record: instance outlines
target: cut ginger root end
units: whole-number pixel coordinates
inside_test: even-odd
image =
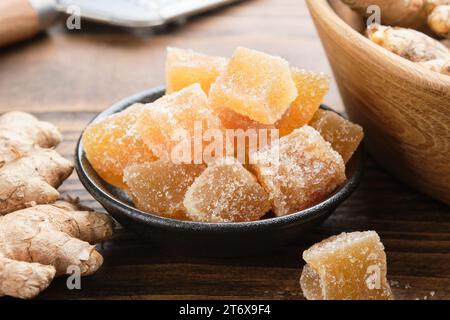
[[[345,163],[349,161],[361,142],[364,135],[362,127],[347,120],[336,113],[331,111],[326,111],[321,109],[317,111],[309,125],[317,130],[327,142],[329,142],[334,150],[338,152],[342,157]]]
[[[182,89],[196,83],[200,84],[205,93],[208,93],[211,85],[225,68],[228,61],[226,58],[207,55],[190,50],[174,48],[168,48],[165,67],[166,67],[166,93],[169,94]]]
[[[267,125],[273,124],[280,119],[297,96],[297,90],[294,82],[291,76],[289,65],[284,59],[253,50],[240,47],[235,50],[224,71],[212,85],[209,94],[210,103],[214,109],[223,108],[227,108],[250,118],[251,119]]]
[[[228,222],[241,222],[257,220],[266,214],[270,209],[270,203],[267,194],[259,184],[254,176],[244,168],[240,162],[233,158],[225,158],[210,166],[199,176],[188,190],[185,196],[184,203],[189,218],[194,221],[215,223]]]
[[[387,272],[386,256],[383,245],[377,233],[373,231],[345,233],[326,239],[303,252],[303,258],[307,263],[304,268],[300,279],[300,283],[304,296],[309,300],[392,300],[393,296],[386,276]]]
[[[142,104],[136,104],[117,114],[112,115],[99,122],[91,123],[84,132],[82,139],[87,158],[94,169],[100,176],[104,180],[117,187],[126,188],[123,178],[123,170],[128,166],[133,164],[156,160],[156,158],[149,148],[144,143],[137,131],[137,119],[144,107]]]
[[[147,163],[133,165],[125,169],[124,174],[124,179],[128,187],[129,194],[130,193],[137,208],[143,211],[160,215],[166,217],[182,220],[187,220],[183,203],[184,196],[187,190],[206,167],[205,165],[187,164],[175,164],[168,160],[161,159],[156,161]]]
[[[89,211],[79,211],[75,205],[61,201],[48,205],[39,205],[14,212],[0,218],[0,269],[0,297],[5,295],[25,299],[32,298],[36,296],[49,285],[55,275],[62,275],[69,272],[68,266],[79,267],[82,276],[93,274],[102,264],[103,258],[96,250],[93,244],[105,241],[111,237],[113,230],[113,222],[107,215]]]
[[[276,125],[280,132],[280,136],[284,136],[289,134],[296,129],[308,124],[318,109],[326,94],[328,93],[331,79],[323,74],[319,74],[312,72],[295,68],[292,68],[291,74],[299,94],[290,107]]]

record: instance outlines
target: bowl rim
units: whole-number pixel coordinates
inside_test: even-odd
[[[382,62],[388,64],[392,73],[402,74],[404,78],[412,82],[443,91],[448,90],[450,83],[450,77],[421,67],[411,61],[393,53],[371,41],[360,33],[355,30],[344,21],[334,10],[331,6],[328,0],[306,0],[308,8],[314,19],[320,19],[320,21],[327,24],[333,28],[341,30],[340,34],[342,38],[348,38],[347,42],[351,42],[355,46],[368,51],[380,58],[384,58]]]
[[[129,204],[122,201],[104,191],[104,187],[99,186],[90,175],[83,163],[84,161],[90,166],[89,162],[85,157],[82,141],[83,134],[87,126],[110,115],[121,111],[132,105],[153,96],[163,95],[165,91],[165,86],[160,86],[143,91],[125,98],[115,103],[95,116],[86,126],[80,134],[76,146],[74,160],[75,168],[78,176],[81,182],[88,192],[101,204],[106,203],[107,206],[124,213],[128,217],[138,222],[145,224],[156,224],[162,228],[198,230],[215,230],[219,228],[223,231],[237,231],[244,227],[247,229],[262,229],[271,227],[275,225],[286,225],[298,220],[304,220],[303,223],[320,218],[322,216],[326,215],[329,210],[335,208],[352,194],[357,187],[361,179],[363,171],[364,155],[361,144],[355,152],[353,156],[355,162],[353,175],[346,180],[345,184],[335,190],[331,196],[311,207],[288,215],[254,221],[229,223],[212,223],[188,221],[177,220],[142,211]],[[325,105],[321,105],[321,108],[335,112],[342,115]],[[106,183],[99,175],[98,179]],[[93,168],[92,173],[96,174]]]

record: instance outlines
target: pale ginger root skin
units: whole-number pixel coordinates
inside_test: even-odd
[[[57,152],[51,149],[44,149],[36,148],[26,156],[7,164],[0,169],[0,216],[26,207],[35,204],[42,204],[54,202],[60,197],[57,189],[62,183],[73,171],[73,164],[69,161],[60,156]]]
[[[10,296],[23,299],[29,299],[34,297],[47,288],[53,279],[56,272],[54,266],[48,266],[37,263],[32,263],[13,260],[5,258],[0,255],[0,296]]]
[[[445,75],[450,76],[450,58],[446,60],[442,59],[432,60],[424,62],[420,62],[419,64],[424,67],[428,69]]]
[[[93,244],[105,241],[110,238],[113,232],[113,222],[106,214],[88,211],[79,211],[75,205],[61,201],[50,205],[39,205],[14,212],[0,218],[0,296],[5,295],[26,299],[35,297],[50,284],[54,276],[66,274],[69,266],[79,267],[82,276],[89,275],[98,270],[104,261],[102,257]]]
[[[419,29],[425,25],[427,15],[425,9],[425,0],[410,0],[406,1],[400,0],[341,0],[346,4],[365,17],[373,13],[367,11],[368,7],[374,5],[380,8],[381,19],[383,24],[394,26],[398,26],[410,28],[417,28]]]
[[[61,134],[55,126],[48,122],[40,121],[30,114],[22,112],[10,112],[0,116],[0,168],[4,165],[25,156],[33,151],[34,147],[48,148],[52,148],[58,145],[62,139]]]
[[[374,24],[367,28],[367,35],[370,40],[390,51],[402,57],[414,62],[421,62],[439,59],[447,59],[450,55],[449,49],[439,41],[430,37],[425,34],[415,30],[395,27],[391,27]]]
[[[444,5],[438,6],[432,11],[428,17],[428,22],[429,26],[435,33],[444,37],[449,37],[450,33],[450,4],[448,5]]]

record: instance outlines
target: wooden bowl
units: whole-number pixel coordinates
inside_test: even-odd
[[[353,121],[360,124],[364,127],[366,137],[365,144],[370,154],[392,174],[409,185],[450,205],[450,77],[421,68],[413,63],[394,54],[372,42],[356,30],[360,27],[352,13],[341,7],[336,8],[336,2],[332,0],[307,0],[308,6],[331,65],[349,117]]]

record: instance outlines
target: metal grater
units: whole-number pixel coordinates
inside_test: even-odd
[[[52,24],[59,15],[68,13],[79,12],[81,18],[117,26],[135,28],[141,28],[161,26],[169,22],[185,18],[230,3],[240,1],[238,0],[29,0],[34,8],[38,13],[42,28],[45,28]]]

